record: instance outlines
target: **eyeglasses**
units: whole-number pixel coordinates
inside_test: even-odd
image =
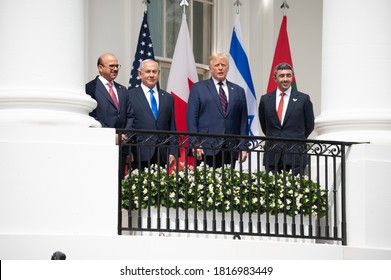
[[[121,66],[120,64],[113,64],[107,65],[101,64],[102,66],[107,67],[111,70],[115,70],[116,67],[118,70],[122,67]]]

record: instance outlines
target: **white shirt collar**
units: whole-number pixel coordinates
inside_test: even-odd
[[[289,87],[285,92],[284,91],[285,95],[289,97],[291,93],[292,87]],[[281,96],[279,95],[283,92],[278,88],[277,87],[276,94],[277,96]]]
[[[215,85],[218,86],[219,81],[217,80],[212,76],[212,78],[214,82]],[[227,86],[227,81],[226,78],[223,82],[222,80],[223,86]]]
[[[103,77],[104,76],[99,75],[99,77],[98,77],[102,83],[106,86],[108,86],[106,85],[110,82]],[[114,85],[114,84],[113,80],[111,83]]]
[[[150,88],[149,88],[143,84],[141,82],[141,87],[144,93],[148,93],[149,95]],[[154,91],[154,95],[158,93],[156,85],[154,88],[152,88]]]

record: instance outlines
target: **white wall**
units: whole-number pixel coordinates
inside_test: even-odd
[[[141,1],[117,0],[86,0],[87,5],[86,14],[87,27],[86,30],[86,55],[87,59],[86,72],[86,83],[92,79],[98,74],[97,65],[98,57],[105,52],[109,52],[116,55],[122,67],[120,70],[116,81],[128,87],[130,70],[133,59],[140,26],[142,19],[144,9]]]
[[[32,127],[2,127],[0,141],[0,168],[1,172],[0,181],[0,235],[9,234],[22,234],[27,233],[47,236],[52,234],[87,235],[116,235],[117,231],[118,187],[118,148],[115,144],[115,130],[107,128],[78,128],[55,126],[40,126]]]
[[[118,148],[114,143],[114,130],[60,125],[56,123],[50,125],[35,125],[3,126],[0,131],[0,259],[48,259],[55,250],[63,250],[71,259],[162,258],[177,258],[177,251],[171,249],[176,246],[189,248],[184,258],[205,258],[205,251],[209,250],[208,258],[309,259],[391,258],[389,233],[391,229],[387,213],[391,211],[389,202],[390,192],[388,175],[391,165],[390,161],[391,151],[384,146],[364,145],[355,147],[349,154],[347,165],[347,191],[348,243],[354,247],[329,246],[325,244],[292,244],[257,241],[243,241],[204,239],[117,236],[117,174]],[[132,42],[137,37],[143,9],[141,1],[111,0],[88,0],[87,5],[86,61],[88,61],[86,81],[96,76],[96,60],[100,53],[108,51],[116,53],[124,67],[119,77],[119,82],[126,84],[135,46]],[[255,85],[258,92],[265,88],[281,20],[280,3],[270,1],[242,1],[242,27],[249,51]],[[321,12],[321,1],[297,0],[290,7],[288,25],[292,54],[300,89],[319,88],[317,77],[321,75],[311,67],[319,58],[317,31],[321,24],[310,18]],[[219,17],[222,31],[215,50],[226,51],[232,29],[233,19],[230,15],[229,1],[218,0],[222,13]],[[64,73],[55,67],[48,70],[43,63],[30,69],[27,63],[16,63],[26,71],[39,75],[41,68],[61,75],[65,83],[59,87],[66,88],[74,81],[73,71]],[[80,67],[80,59],[73,63],[74,54],[65,48],[60,54],[72,62],[72,67]],[[33,19],[40,19],[50,11],[37,9]],[[41,51],[50,46],[31,43],[31,50],[42,47]],[[25,101],[23,108],[31,106],[32,102]],[[54,15],[48,24],[58,22]],[[58,25],[58,33],[64,26]],[[67,44],[79,44],[68,40]],[[82,93],[81,83],[77,89]],[[317,98],[313,101],[317,107]]]
[[[389,180],[389,173],[391,169],[391,148],[387,146],[368,144],[361,144],[359,145],[353,145],[348,154],[347,167],[346,191],[347,219],[347,241],[349,245],[356,246],[361,246],[369,248],[386,248],[391,249],[391,240],[390,236],[391,228],[391,223],[387,213],[391,213],[391,205],[390,201],[391,195],[391,190]]]

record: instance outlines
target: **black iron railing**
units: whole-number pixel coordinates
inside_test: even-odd
[[[346,142],[274,138],[227,135],[197,134],[163,131],[127,130],[116,130],[120,135],[125,134],[128,141],[120,141],[118,220],[118,234],[129,231],[177,232],[233,235],[235,239],[245,235],[329,240],[346,245],[345,180],[345,160],[347,147],[358,143]],[[200,162],[192,157],[202,150],[208,157],[208,165],[203,158]],[[171,153],[178,159],[172,167],[167,165]],[[247,159],[243,162],[236,160],[247,152]]]

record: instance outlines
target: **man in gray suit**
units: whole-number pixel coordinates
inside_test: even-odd
[[[225,79],[229,69],[229,57],[227,54],[219,53],[211,56],[209,60],[209,67],[212,77],[209,79],[195,83],[192,87],[189,96],[187,111],[187,128],[189,132],[209,134],[225,134],[248,135],[248,114],[245,93],[243,88]],[[229,143],[225,142],[219,147],[226,151],[219,151],[222,149],[213,149],[215,139],[210,138],[206,138],[201,147],[197,147],[194,151],[194,155],[198,161],[204,160],[209,166],[220,167],[225,164],[229,164],[234,165],[237,159],[245,162],[247,155],[242,144],[238,146],[242,147],[231,154],[229,150]]]
[[[294,75],[292,66],[286,63],[279,63],[274,70],[274,79],[277,84],[277,89],[269,93],[262,96],[259,105],[259,117],[262,130],[267,137],[276,137],[305,139],[310,135],[314,128],[314,117],[313,106],[309,96],[292,88],[292,83]],[[264,164],[267,172],[272,171],[287,171],[291,170],[295,174],[303,173],[307,160],[305,153],[305,143],[274,141],[268,141],[265,146]]]
[[[133,88],[129,91],[131,107],[131,125],[132,129],[151,130],[176,131],[174,108],[174,98],[167,92],[157,88],[160,72],[159,66],[157,62],[151,59],[148,59],[141,62],[138,74],[142,82],[140,87]],[[166,147],[155,148],[158,140],[164,141],[164,136],[145,134],[146,139],[150,139],[141,146],[132,148],[133,157],[132,168],[134,169],[147,167],[150,164],[157,164],[161,166],[168,163],[170,167],[176,162],[177,151],[174,146],[176,142],[173,140],[168,142]],[[158,156],[160,153],[160,159]]]

